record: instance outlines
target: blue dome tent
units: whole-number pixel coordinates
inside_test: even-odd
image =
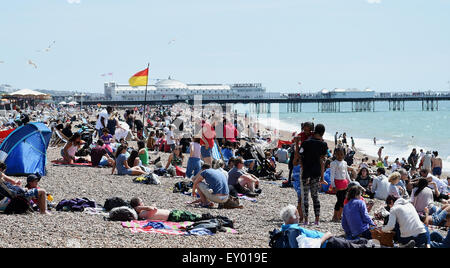
[[[46,163],[46,153],[52,134],[51,130],[44,123],[30,123],[18,128],[7,137],[0,146],[0,161],[5,163],[7,166],[6,175],[25,175],[37,173],[41,174],[42,176],[46,175],[45,167]]]

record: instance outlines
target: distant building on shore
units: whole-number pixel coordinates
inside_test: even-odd
[[[170,78],[162,80],[153,85],[148,85],[147,96],[147,100],[178,100],[182,101],[194,99],[194,95],[201,95],[203,99],[213,100],[242,99],[262,99],[279,98],[282,94],[267,92],[261,83],[227,84],[187,84]],[[145,86],[133,87],[126,85],[120,85],[114,82],[108,82],[104,84],[104,92],[106,100],[119,101],[143,101],[145,97]]]
[[[324,98],[339,99],[363,98],[374,98],[375,96],[375,91],[371,89],[347,89],[335,88],[337,89],[330,90],[324,89],[319,92],[318,95]]]

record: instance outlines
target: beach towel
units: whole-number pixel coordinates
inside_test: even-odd
[[[214,147],[212,149],[212,155],[213,159],[218,160],[222,159],[221,156],[220,151],[219,153],[219,148],[216,142],[214,142]]]
[[[256,198],[252,198],[242,194],[238,194],[238,198],[250,201],[251,202],[252,202],[256,203],[257,201],[257,199]]]
[[[292,141],[288,141],[278,140],[277,148],[280,148],[284,145],[291,145],[293,144]]]
[[[187,221],[183,222],[154,221],[145,220],[147,221],[140,221],[122,222],[122,227],[129,229],[133,233],[155,233],[171,235],[210,235],[213,233],[198,229],[191,230],[190,233],[186,231],[187,227],[193,224],[194,222]],[[232,228],[224,227],[225,233],[238,234],[238,231]],[[154,228],[153,226],[159,227],[163,226],[166,228]]]
[[[184,230],[194,222],[178,222],[156,221],[132,221],[130,222],[122,222],[122,226],[129,229],[133,233],[155,233],[171,235],[185,235],[188,233]],[[155,224],[161,224],[166,228],[154,228]]]
[[[63,166],[80,167],[92,167],[92,163],[91,162],[85,163],[80,163],[66,164],[61,161],[56,160],[52,160],[54,161],[50,161],[52,162],[54,166]]]

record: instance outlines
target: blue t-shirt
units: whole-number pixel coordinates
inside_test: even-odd
[[[239,183],[239,179],[242,175],[246,174],[241,170],[240,170],[235,167],[229,171],[228,174],[228,185],[235,185]]]
[[[289,242],[292,248],[298,248],[298,243],[296,239],[299,235],[304,235],[308,238],[320,239],[321,238],[326,234],[323,233],[318,231],[306,229],[302,227],[297,224],[283,224],[281,228],[281,231],[285,231],[289,229],[293,229],[298,230],[298,234],[294,237],[289,237]],[[327,243],[327,241],[325,241],[321,246],[321,248],[325,248]]]
[[[117,157],[116,162],[116,167],[119,175],[123,175],[128,174],[128,170],[126,168],[124,164],[125,161],[127,161],[127,158],[125,154],[121,154]]]
[[[219,170],[211,169],[207,169],[202,172],[201,175],[209,186],[209,188],[213,190],[213,194],[229,194],[228,182],[226,176]]]

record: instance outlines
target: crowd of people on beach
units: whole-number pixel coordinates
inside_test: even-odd
[[[380,147],[377,159],[364,156],[360,159],[355,158],[357,150],[353,137],[348,141],[347,133],[335,133],[334,148],[330,148],[324,137],[326,129],[324,125],[306,122],[301,125],[301,132],[292,134],[292,140],[275,139],[273,131],[258,128],[247,116],[239,117],[235,112],[224,116],[213,110],[200,113],[191,108],[181,107],[158,107],[148,108],[143,106],[126,110],[110,107],[87,107],[73,114],[63,107],[46,107],[57,115],[53,119],[47,117],[41,112],[23,112],[18,109],[10,116],[11,120],[2,126],[3,130],[26,124],[31,120],[43,120],[53,131],[55,140],[62,140],[60,164],[74,166],[81,164],[88,164],[94,167],[111,169],[111,174],[145,177],[155,175],[187,179],[191,182],[192,205],[204,208],[242,208],[239,197],[258,198],[262,192],[261,180],[282,180],[282,188],[294,188],[298,201],[297,206],[289,205],[282,209],[280,216],[284,223],[277,237],[273,233],[271,244],[281,247],[309,247],[338,248],[377,247],[375,236],[392,233],[394,242],[401,247],[449,247],[449,235],[445,238],[438,232],[430,232],[430,226],[438,228],[450,226],[449,183],[450,177],[442,178],[442,161],[437,151],[418,152],[414,148],[408,159],[398,157],[392,163],[383,152],[384,147]],[[36,204],[36,210],[48,214],[47,204],[48,194],[38,187],[40,175],[29,175],[27,186],[22,187],[20,182],[5,175],[6,165],[0,162],[0,178],[6,189]],[[333,218],[324,220],[342,224],[345,235],[341,236],[310,230],[324,221],[321,217],[320,193],[336,195]],[[134,198],[133,207],[141,218],[149,220],[166,220],[173,216],[170,211],[144,205],[139,198]],[[382,200],[386,204],[371,217],[369,213],[375,208],[373,199]],[[279,164],[288,164],[289,174],[284,180],[278,168]],[[312,199],[314,220],[310,222],[309,195]],[[182,212],[187,217],[195,217],[189,212]],[[162,163],[162,155],[167,155],[167,161]]]

